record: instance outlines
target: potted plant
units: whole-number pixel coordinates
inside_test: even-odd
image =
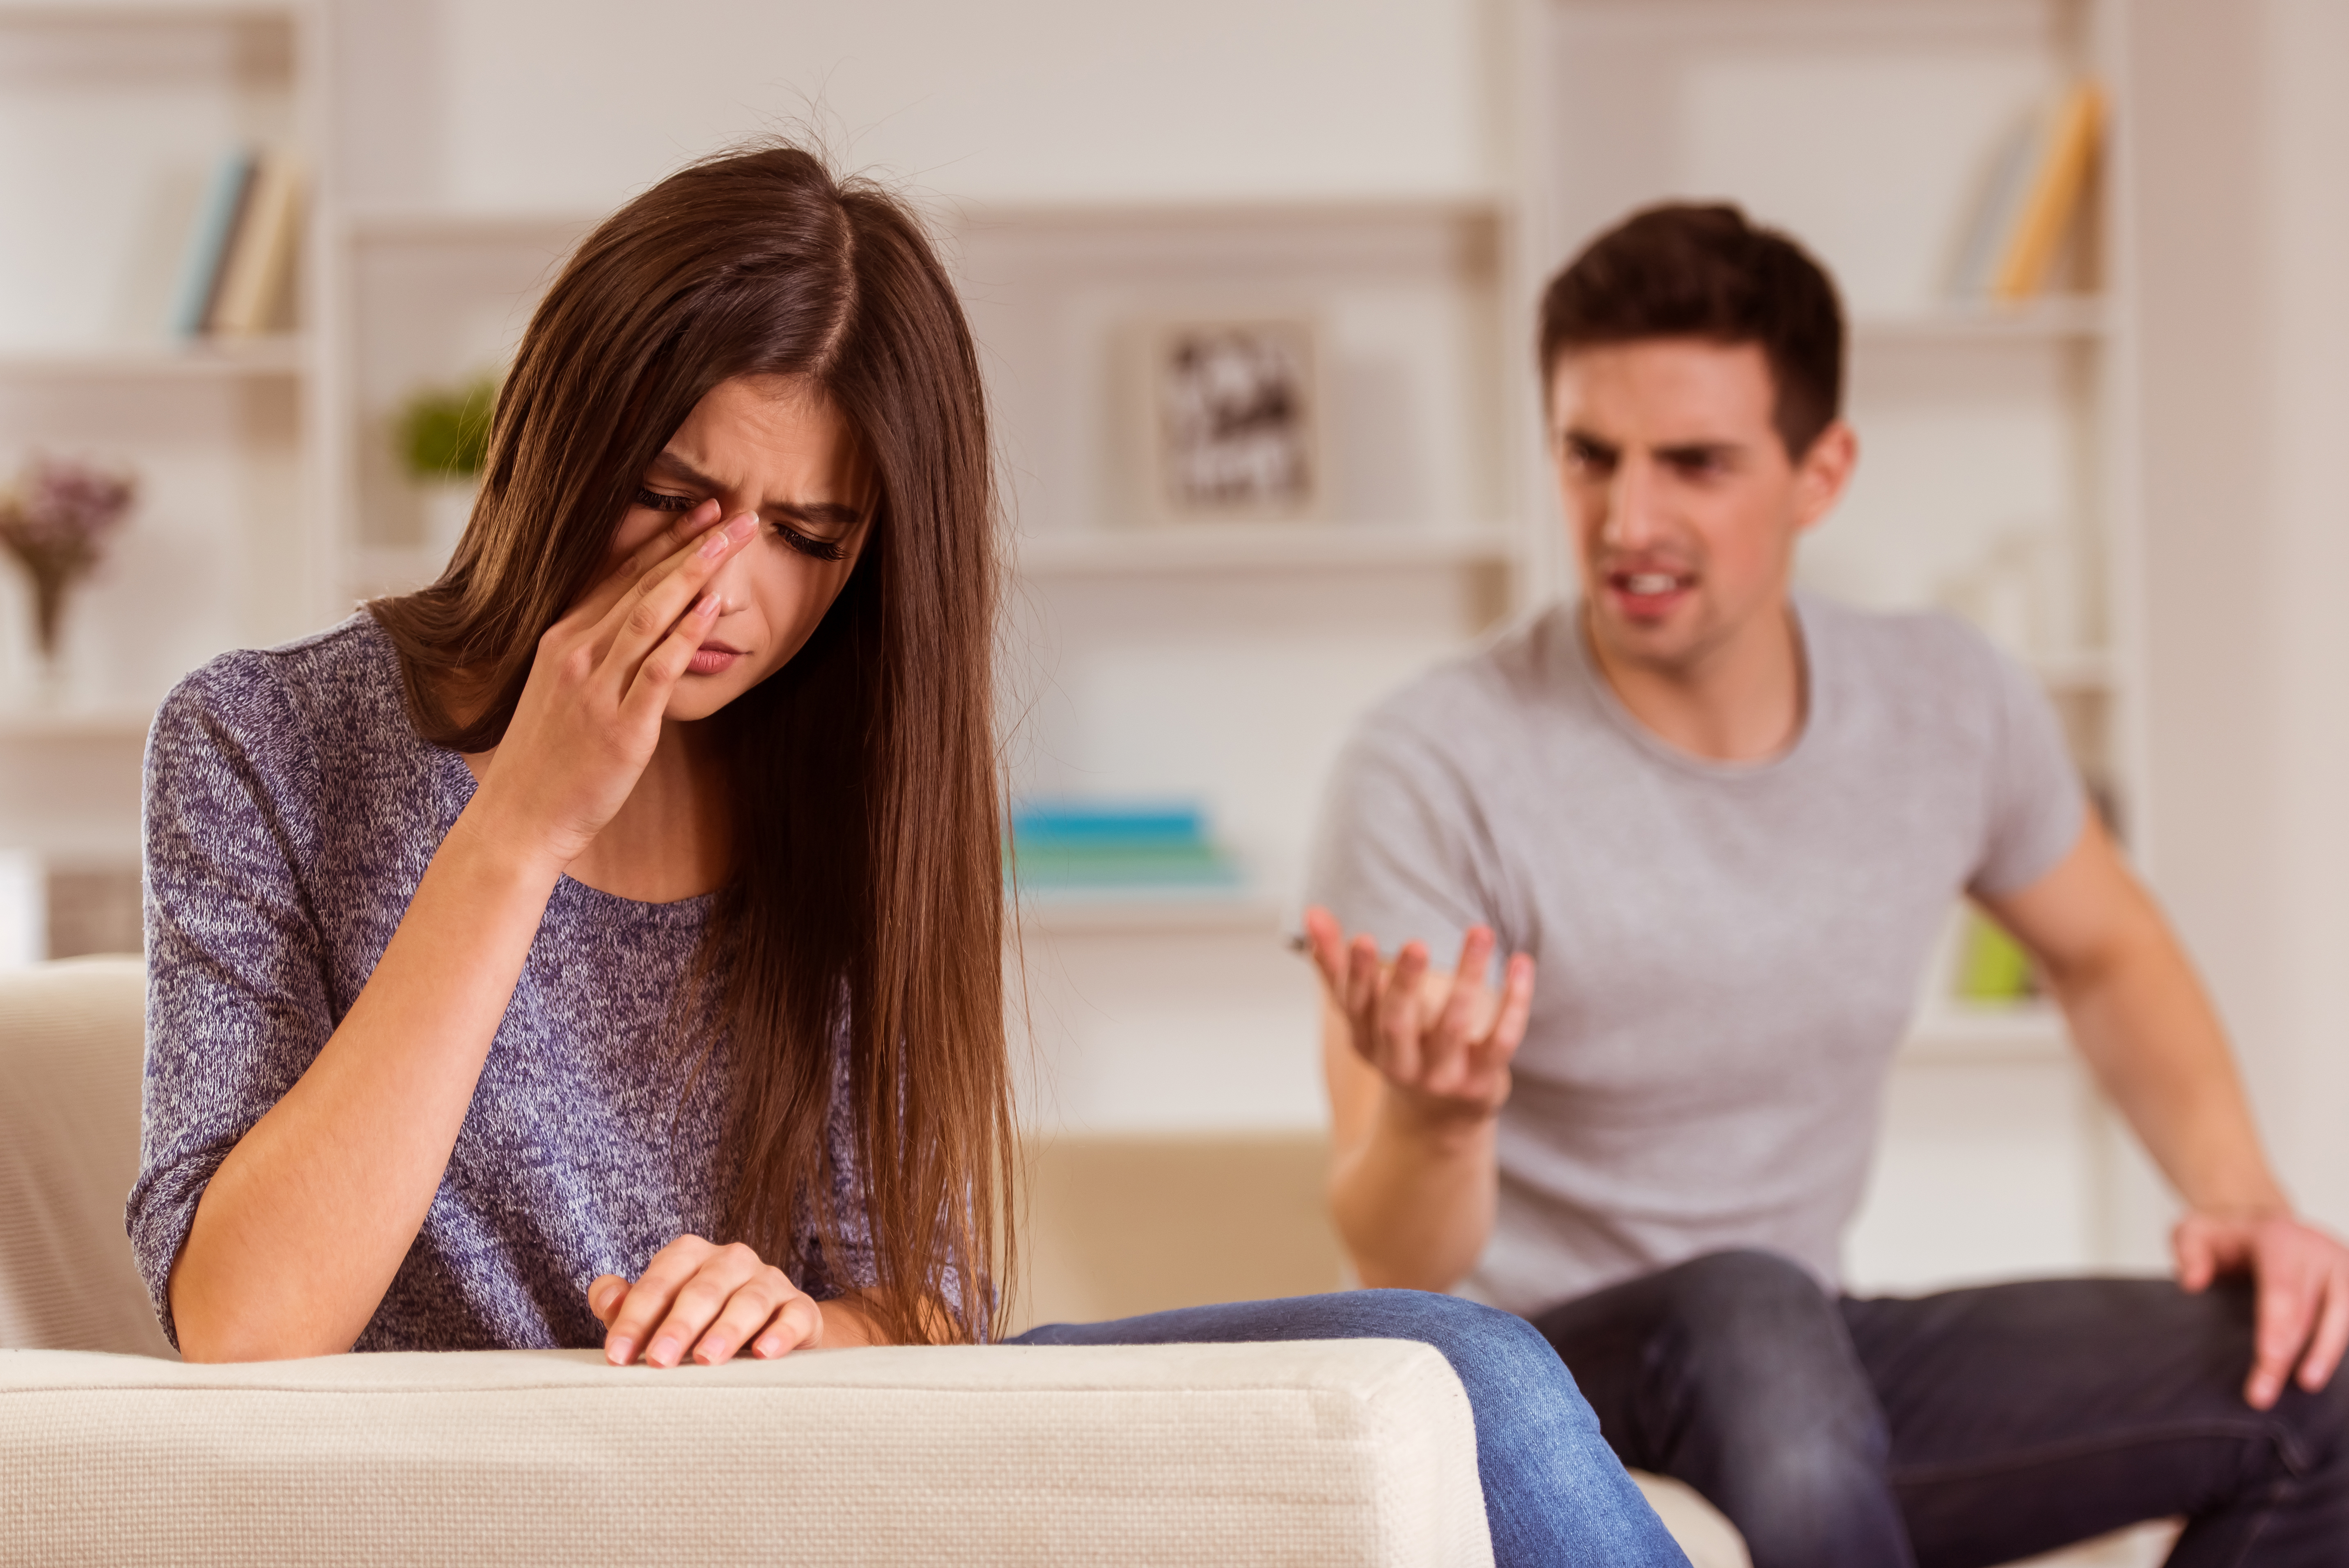
[[[401,409],[397,421],[397,446],[404,468],[422,493],[423,546],[437,564],[450,558],[469,521],[481,474],[486,463],[491,424],[499,388],[497,377],[486,373],[462,385],[419,389]]]

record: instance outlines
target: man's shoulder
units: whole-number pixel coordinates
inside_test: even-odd
[[[1359,733],[1399,741],[1454,745],[1499,734],[1520,734],[1547,718],[1570,717],[1582,677],[1572,639],[1577,635],[1572,603],[1559,603],[1497,630],[1471,650],[1440,662],[1402,686],[1367,710]]]
[[[1904,693],[1925,692],[1946,695],[1958,686],[1995,686],[2002,678],[2010,662],[1980,630],[1961,619],[1939,610],[1879,611],[1864,609],[1806,591],[1794,596],[1816,665],[1839,679]]]

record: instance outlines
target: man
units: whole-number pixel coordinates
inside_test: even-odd
[[[2349,1379],[2332,1377],[2349,1337],[2349,1250],[2295,1217],[2264,1160],[2218,1021],[2159,914],[2087,806],[2044,696],[1977,636],[1943,617],[1867,615],[1789,589],[1795,542],[1832,509],[1856,462],[1855,435],[1838,418],[1844,327],[1832,284],[1797,246],[1721,206],[1643,211],[1595,242],[1549,285],[1539,330],[1547,422],[1583,593],[1394,696],[1366,719],[1337,769],[1317,853],[1308,930],[1330,995],[1324,1055],[1334,1109],[1333,1211],[1364,1284],[1460,1290],[1531,1317],[1568,1361],[1624,1462],[1688,1480],[1741,1527],[1756,1566],[2002,1563],[2147,1518],[2190,1516],[2175,1563],[2349,1563]],[[1864,1184],[1883,1082],[1936,931],[1964,892],[2030,949],[2092,1067],[2187,1202],[2175,1238],[2178,1281],[2043,1281],[1896,1301],[1840,1295],[1837,1251]]]

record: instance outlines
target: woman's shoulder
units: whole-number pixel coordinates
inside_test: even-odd
[[[331,627],[270,648],[236,650],[222,654],[181,679],[159,708],[158,729],[194,721],[213,733],[247,737],[265,732],[282,739],[288,723],[314,735],[381,726],[388,709],[406,727],[397,655],[387,634],[363,612]]]
[[[421,748],[408,717],[397,654],[388,635],[363,612],[320,632],[274,647],[225,652],[183,677],[160,705],[148,744],[149,779],[183,768],[212,774],[225,767],[274,796],[291,793],[320,799],[367,786],[361,775],[418,772]]]

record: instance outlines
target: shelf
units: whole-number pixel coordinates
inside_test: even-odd
[[[502,243],[554,240],[566,247],[584,235],[608,214],[558,210],[537,212],[493,211],[474,211],[432,207],[355,208],[345,212],[342,226],[345,236],[357,242],[405,243]]]
[[[2111,315],[2106,300],[2093,296],[2058,296],[2008,304],[1953,302],[1914,312],[1856,316],[1851,325],[1852,336],[1857,345],[2005,342],[2057,342],[2100,339],[2110,332]]]
[[[2027,665],[2043,684],[2054,690],[2070,692],[2100,692],[2109,690],[2116,684],[2116,665],[2111,654],[2100,649],[2080,649],[2064,653],[2035,655],[2028,657]]]
[[[272,335],[254,339],[57,349],[35,348],[0,349],[0,379],[91,380],[134,379],[214,381],[300,377],[306,366],[307,340],[296,335]]]
[[[1062,935],[1222,932],[1258,935],[1277,941],[1281,926],[1281,910],[1272,900],[1226,889],[1196,890],[1136,891],[1128,893],[1024,891],[1016,902],[1021,929],[1030,934]]]
[[[1029,535],[1016,541],[1016,569],[1030,579],[1136,575],[1168,575],[1245,570],[1314,571],[1506,565],[1516,560],[1523,545],[1516,531],[1495,526],[1418,529],[1300,523],[1237,524],[1217,523]]]
[[[47,741],[114,740],[144,743],[154,717],[152,706],[134,705],[70,706],[49,708],[26,707],[0,707],[0,742],[23,743]]]
[[[1930,1005],[1914,1020],[1901,1047],[1901,1060],[1935,1063],[2061,1061],[2069,1057],[2068,1034],[2061,1013],[2045,1002],[2024,1002],[2000,1006],[1940,1003]]]

